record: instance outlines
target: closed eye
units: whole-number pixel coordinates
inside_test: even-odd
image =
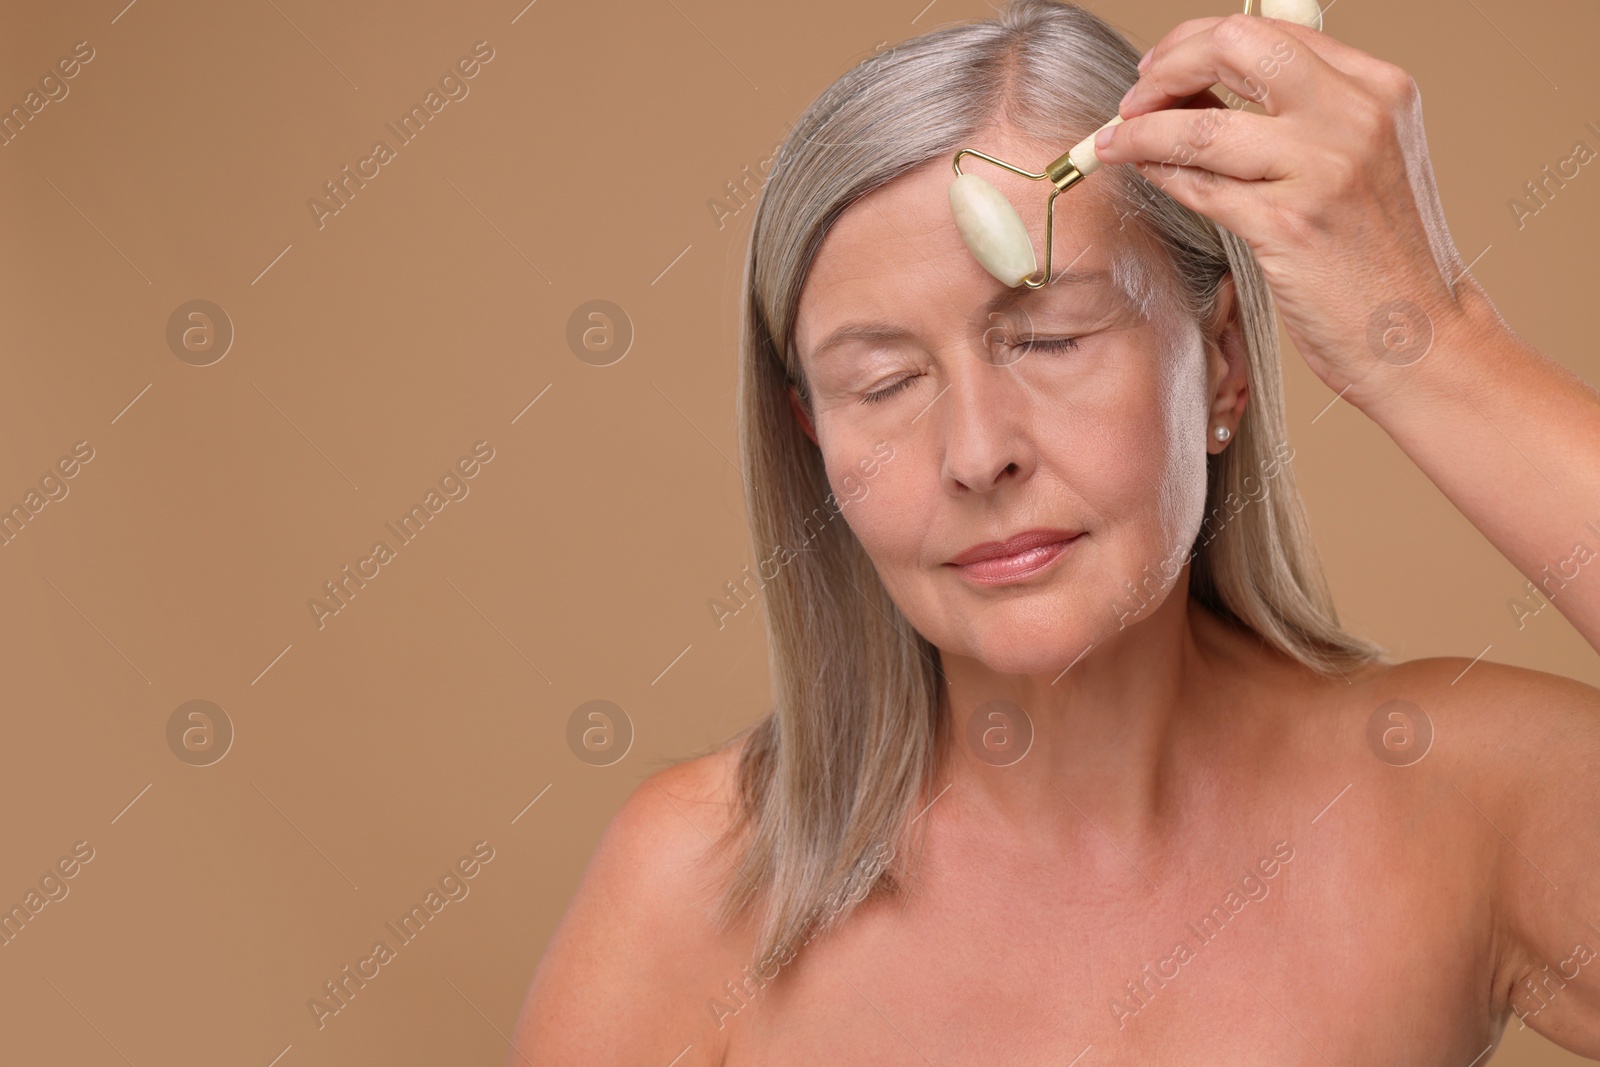
[[[862,403],[876,403],[884,400],[905,388],[918,375],[908,375],[908,376],[889,386],[882,389],[864,394],[861,398]]]
[[[1028,339],[1015,346],[1026,354],[1033,351],[1058,352],[1069,351],[1079,347],[1080,339],[1076,337],[1047,339]],[[887,399],[906,388],[918,375],[909,375],[886,387],[863,395],[860,400],[864,403],[877,403]]]
[[[1077,348],[1079,344],[1079,338],[1075,337],[1052,339],[1029,339],[1016,346],[1026,351],[1038,350],[1049,351],[1063,351]]]

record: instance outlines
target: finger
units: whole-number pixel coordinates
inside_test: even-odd
[[[1281,28],[1295,35],[1313,49],[1322,60],[1350,78],[1363,79],[1370,78],[1377,69],[1389,64],[1320,30],[1288,21],[1256,16],[1259,21]]]
[[[1140,57],[1144,64],[1140,69],[1142,74],[1157,57],[1169,50],[1178,43],[1196,33],[1210,28],[1226,16],[1209,16],[1186,20],[1180,23],[1156,42],[1147,52],[1145,57]]]
[[[1236,234],[1251,232],[1252,225],[1260,227],[1262,213],[1272,207],[1255,185],[1200,167],[1185,166],[1169,163],[1140,163],[1138,172],[1155,187],[1186,207],[1216,222]]]
[[[1275,88],[1299,100],[1315,98],[1314,79],[1339,74],[1365,80],[1385,63],[1305,26],[1259,16],[1233,15],[1185,24],[1153,48],[1150,61],[1119,111],[1124,118],[1172,106],[1219,82],[1241,97],[1263,103],[1269,114],[1280,113],[1283,101],[1273,99]]]
[[[1378,68],[1386,66],[1384,62],[1321,31],[1295,23],[1256,15],[1248,16],[1241,14],[1195,18],[1181,23],[1156,43],[1147,53],[1148,59],[1142,72],[1147,72],[1156,59],[1201,32],[1216,29],[1217,24],[1229,19],[1248,20],[1281,28],[1307,44],[1326,62],[1348,76],[1365,80],[1381,73]]]
[[[1160,175],[1171,172],[1174,166],[1203,168],[1215,173],[1245,181],[1276,180],[1291,176],[1291,162],[1300,155],[1284,142],[1284,127],[1278,120],[1251,112],[1223,107],[1170,109],[1137,116],[1114,127],[1110,143],[1095,150],[1101,164],[1145,162]]]
[[[1262,20],[1257,17],[1231,16],[1213,23],[1209,29],[1193,33],[1151,61],[1118,110],[1126,118],[1151,111],[1166,109],[1219,82],[1242,97],[1262,103],[1269,114],[1281,113],[1283,94],[1303,100],[1316,94],[1315,82],[1333,74],[1332,68],[1292,32],[1284,31],[1276,20]]]

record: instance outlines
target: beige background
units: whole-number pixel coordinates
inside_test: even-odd
[[[498,1064],[540,953],[612,811],[658,760],[713,742],[764,711],[764,638],[753,611],[718,632],[706,604],[748,562],[733,438],[737,290],[750,208],[718,224],[711,203],[767,158],[809,99],[876,47],[989,10],[980,2],[758,4],[722,0],[421,4],[108,2],[8,6],[0,32],[0,106],[11,108],[82,39],[95,55],[0,154],[4,202],[0,506],[20,501],[79,440],[95,454],[0,554],[6,699],[0,904],[17,903],[80,840],[95,856],[0,954],[5,1059],[90,1064]],[[1592,337],[1600,179],[1587,168],[1520,230],[1506,202],[1600,124],[1599,13],[1589,0],[1342,2],[1329,12],[1330,33],[1409,69],[1419,81],[1443,203],[1460,249],[1518,332],[1588,380],[1600,378]],[[1367,418],[1331,396],[1292,353],[1287,358],[1292,441],[1318,540],[1347,623],[1403,656],[1478,655],[1600,683],[1600,661],[1552,608],[1518,631],[1507,605],[1524,581]],[[456,900],[319,1031],[307,1003],[481,840],[495,851]],[[426,128],[319,229],[307,205],[482,40],[495,54]],[[320,630],[306,602],[357,560],[479,440],[495,457]],[[565,739],[572,710],[594,698],[619,704],[636,730],[627,756],[605,768],[580,763]],[[573,310],[595,298],[619,305],[636,334],[624,359],[601,368],[578,359],[565,339]],[[236,334],[224,358],[204,368],[180,360],[166,342],[169,317],[197,298],[220,305]],[[224,759],[193,767],[168,748],[167,721],[196,698],[220,705],[236,732]],[[1091,6],[1145,48],[1183,18],[1231,11],[1230,3],[1104,0]],[[1579,1063],[1513,1024],[1495,1065]]]

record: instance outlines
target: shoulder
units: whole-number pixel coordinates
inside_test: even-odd
[[[597,1065],[669,1061],[690,1045],[678,1067],[720,1062],[714,1017],[704,1003],[725,978],[739,974],[741,937],[717,929],[714,912],[721,883],[731,872],[732,859],[718,848],[734,814],[739,741],[651,774],[630,793],[606,827],[568,909],[551,938],[532,981],[517,1027],[515,1050],[532,1062],[583,1062]]]
[[[1360,687],[1368,691],[1356,712],[1375,715],[1383,706],[1420,722],[1425,715],[1438,791],[1476,828],[1488,869],[1481,872],[1492,904],[1496,963],[1494,997],[1499,1019],[1508,1012],[1563,1047],[1586,1056],[1600,1057],[1600,913],[1595,910],[1600,884],[1600,689],[1561,675],[1460,657],[1439,657],[1397,664],[1372,674]],[[1409,728],[1396,718],[1396,729]]]
[[[1378,666],[1362,673],[1350,689],[1345,729],[1365,731],[1366,747],[1383,762],[1398,767],[1430,767],[1434,777],[1475,803],[1497,840],[1513,827],[1531,836],[1543,833],[1550,815],[1563,806],[1570,817],[1600,807],[1600,779],[1585,781],[1573,776],[1600,769],[1600,689],[1569,677],[1467,657],[1435,657]]]
[[[1373,714],[1390,703],[1399,714],[1407,703],[1426,716],[1432,744],[1456,772],[1488,791],[1522,794],[1530,783],[1507,777],[1549,765],[1550,761],[1595,756],[1600,739],[1600,689],[1561,675],[1466,657],[1433,657],[1380,666],[1358,679],[1354,712]]]
[[[608,825],[597,848],[594,864],[598,874],[616,876],[644,869],[663,879],[658,888],[688,898],[702,895],[692,884],[709,877],[708,892],[724,872],[715,861],[722,857],[714,846],[731,824],[736,811],[737,764],[744,744],[735,740],[706,755],[678,762],[650,775],[631,792]]]

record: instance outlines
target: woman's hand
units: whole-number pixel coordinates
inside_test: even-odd
[[[1476,293],[1445,226],[1427,152],[1417,87],[1407,72],[1297,23],[1235,14],[1185,21],[1160,40],[1145,58],[1143,73],[1119,108],[1124,120],[1097,154],[1103,163],[1138,163],[1144,176],[1180,202],[1224,225],[1248,243],[1260,263],[1294,343],[1317,377],[1358,407],[1387,376],[1372,372],[1410,364],[1425,356],[1435,334],[1449,331],[1466,316],[1457,287]],[[1207,89],[1218,82],[1265,107],[1266,115],[1229,108]]]
[[[1319,378],[1380,425],[1445,495],[1527,578],[1528,613],[1550,601],[1600,653],[1600,569],[1600,525],[1600,392],[1511,332],[1461,262],[1442,217],[1426,147],[1416,85],[1404,71],[1296,23],[1238,14],[1186,21],[1157,43],[1119,113],[1128,116],[1097,154],[1104,163],[1133,163],[1179,202],[1218,221],[1247,242],[1258,258],[1294,343]],[[1234,92],[1262,102],[1266,115],[1224,108],[1206,88],[1220,81]]]

